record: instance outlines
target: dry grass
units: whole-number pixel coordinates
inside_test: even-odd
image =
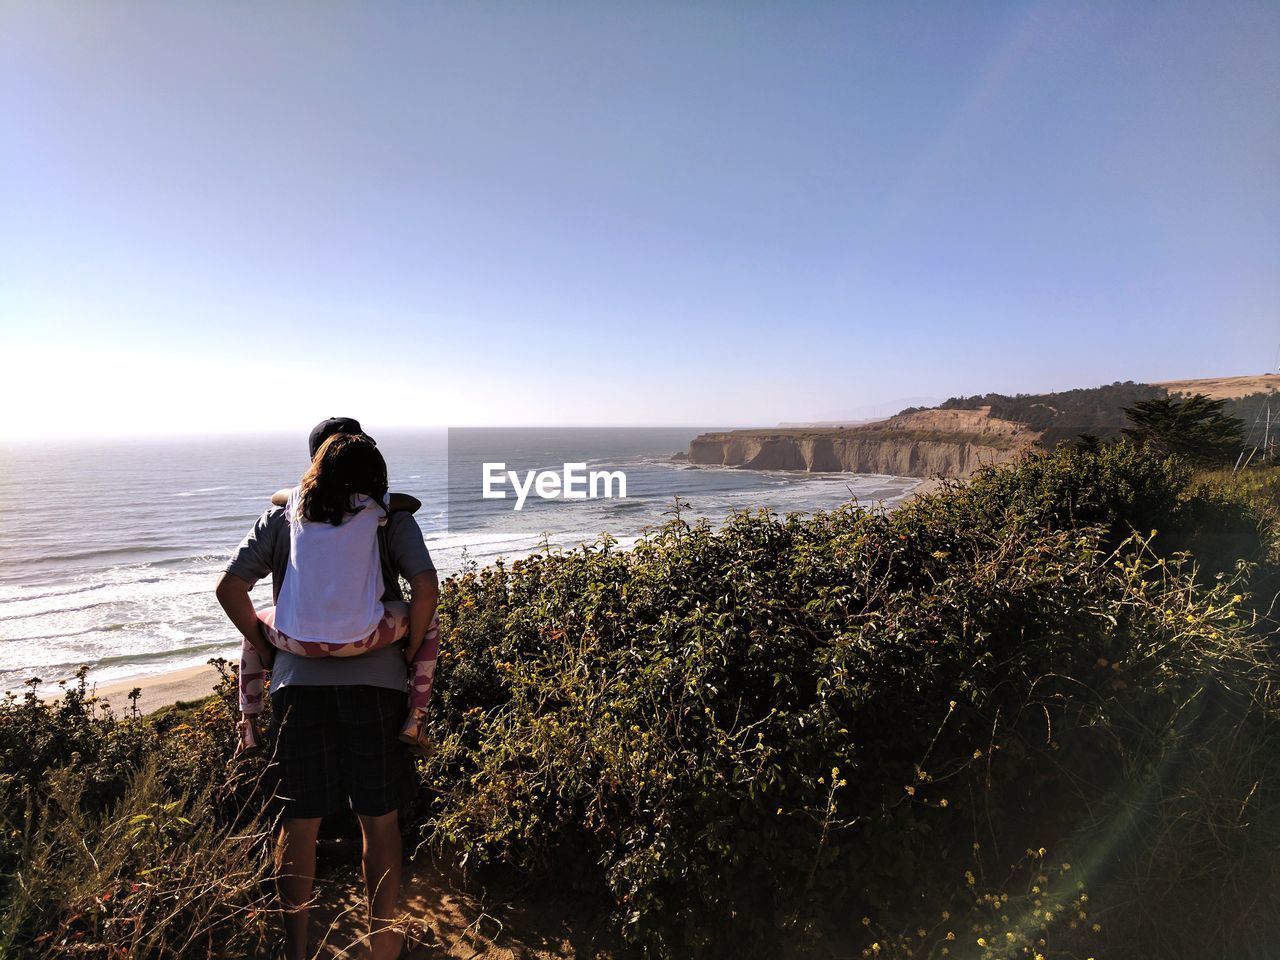
[[[173,796],[162,784],[152,763],[142,766],[121,800],[104,813],[85,812],[82,802],[83,781],[67,770],[50,778],[48,796],[38,818],[29,816],[20,859],[0,921],[0,953],[16,956],[129,958],[139,960],[200,956],[253,957],[271,937],[277,911],[269,884],[271,836],[267,826],[257,821],[235,830],[217,826],[209,813],[208,796]]]
[[[1264,374],[1252,376],[1234,376],[1158,382],[1153,385],[1163,387],[1171,393],[1202,394],[1214,399],[1237,399],[1256,394],[1272,392],[1280,390],[1280,374]]]

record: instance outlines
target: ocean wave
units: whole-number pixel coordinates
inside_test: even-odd
[[[204,643],[178,650],[153,651],[123,654],[89,659],[66,659],[62,661],[34,664],[28,667],[0,668],[0,687],[7,692],[20,690],[31,679],[38,676],[42,685],[56,686],[59,682],[72,679],[81,667],[88,666],[91,683],[111,682],[133,676],[143,677],[205,662],[212,656],[221,655],[234,658],[239,645],[220,640]]]
[[[183,578],[184,582],[176,583],[174,578],[144,578],[122,583],[103,584],[91,590],[76,593],[78,599],[71,603],[64,602],[64,597],[57,594],[47,595],[39,601],[8,601],[4,613],[0,615],[0,624],[10,624],[43,616],[87,612],[114,605],[179,599],[203,594],[213,599],[214,584],[212,576],[201,576],[198,581],[194,578]],[[0,627],[0,639],[4,639],[5,630]]]
[[[230,489],[230,485],[220,485],[222,486],[205,487],[173,494],[172,496],[183,498],[195,496],[200,494],[209,493]]]
[[[125,632],[132,630],[146,631],[152,629],[169,628],[170,632],[175,629],[167,621],[155,620],[140,620],[136,621],[119,621],[88,627],[82,627],[44,634],[35,634],[25,635],[21,638],[0,638],[0,643],[13,643],[30,642],[54,639],[67,639],[91,636],[95,634],[111,634]],[[182,636],[187,636],[190,632],[183,632]]]
[[[59,553],[46,553],[37,559],[43,563],[57,563],[69,561],[94,560],[106,557],[139,555],[153,552],[158,548],[153,542],[126,546],[116,546]],[[149,538],[142,536],[144,540]]]

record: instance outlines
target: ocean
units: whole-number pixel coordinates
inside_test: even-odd
[[[17,689],[34,676],[51,685],[87,663],[93,682],[140,678],[235,654],[238,636],[218,605],[212,589],[223,565],[277,489],[297,483],[308,462],[304,437],[261,436],[17,444],[0,446],[0,689]],[[731,511],[766,507],[781,512],[827,510],[849,501],[896,503],[919,481],[885,476],[785,473],[693,467],[670,458],[683,449],[701,429],[646,428],[616,431],[548,430],[466,431],[455,434],[451,464],[446,431],[382,432],[376,436],[389,465],[391,489],[412,494],[424,503],[417,517],[442,578],[466,565],[525,555],[544,545],[573,546],[609,533],[625,547],[668,517],[677,498],[688,504],[688,515],[722,521]],[[458,480],[493,455],[515,470],[579,460],[626,470],[627,498],[573,501],[529,499],[518,513],[510,501],[480,500],[477,484]],[[269,580],[254,588],[255,603],[270,603]]]

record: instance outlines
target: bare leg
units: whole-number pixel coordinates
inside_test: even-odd
[[[283,818],[278,852],[278,871],[280,896],[285,909],[286,960],[307,960],[309,908],[314,886],[317,837],[322,818]]]
[[[396,960],[403,946],[404,940],[401,932],[389,926],[396,917],[401,875],[402,843],[398,820],[398,811],[393,811],[378,817],[359,816],[363,837],[362,863],[368,896],[371,956],[372,960]]]

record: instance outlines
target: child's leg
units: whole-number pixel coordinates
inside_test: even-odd
[[[249,640],[243,639],[241,648],[240,665],[238,680],[239,702],[240,713],[247,715],[255,715],[261,713],[263,709],[264,675],[264,666],[261,655]]]
[[[434,615],[424,639],[418,647],[409,663],[410,671],[409,712],[398,739],[409,744],[411,751],[424,756],[428,755],[430,747],[426,729],[426,710],[431,695],[439,648],[439,617]]]
[[[246,638],[242,642],[238,684],[239,704],[241,719],[237,725],[237,744],[234,754],[238,758],[261,750],[261,735],[258,725],[258,719],[263,709],[264,675],[266,665],[270,662],[252,641]]]
[[[258,613],[264,636],[271,645],[279,649],[304,657],[355,656],[387,646],[404,637],[408,630],[408,604],[400,601],[389,601],[384,604],[384,615],[369,636],[355,641],[344,643],[333,643],[313,641],[299,641],[279,631],[274,624],[274,608],[266,608]]]
[[[423,643],[419,647],[410,663],[410,690],[409,695],[410,717],[425,711],[431,696],[435,671],[439,652],[439,622],[438,615],[433,617]]]
[[[342,645],[343,651],[331,654],[340,656],[360,654],[384,647],[403,639],[407,636],[409,624],[409,605],[403,601],[387,601],[383,603],[384,613],[375,630],[366,639],[347,645]]]
[[[261,649],[249,639],[242,639],[240,666],[238,680],[239,702],[240,712],[246,716],[260,714],[263,709],[264,673],[271,660],[271,651],[269,646]],[[268,607],[258,613],[260,628],[260,638],[268,641],[274,620],[274,607]]]

